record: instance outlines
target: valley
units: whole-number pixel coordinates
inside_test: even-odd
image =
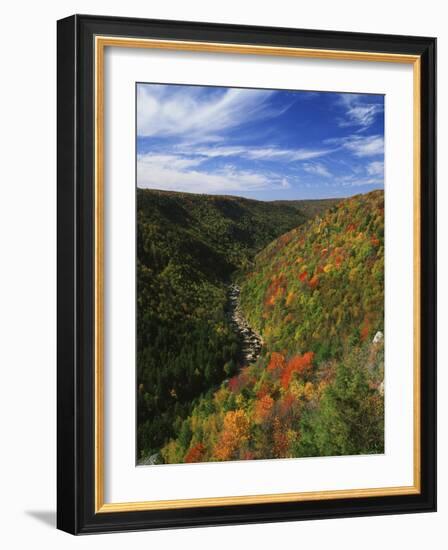
[[[377,191],[343,200],[283,201],[265,202],[229,196],[200,195],[137,189],[137,463],[146,464],[334,455],[383,452],[383,396],[380,389],[383,378],[383,342],[372,342],[376,333],[383,330],[384,224],[383,192]]]

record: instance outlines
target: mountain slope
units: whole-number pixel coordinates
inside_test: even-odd
[[[239,343],[226,314],[227,285],[234,273],[249,267],[255,254],[279,235],[305,222],[308,218],[307,201],[303,201],[303,207],[256,201],[237,197],[202,195],[137,189],[137,420],[138,458],[147,457],[156,452],[177,430],[182,419],[190,412],[194,399],[236,372]],[[329,207],[328,201],[322,201],[321,211]],[[313,203],[313,212],[319,205]]]
[[[384,402],[382,390],[384,348],[382,339],[384,308],[383,280],[384,262],[384,198],[381,190],[344,200],[325,213],[282,235],[258,254],[247,272],[239,275],[238,281],[241,287],[241,306],[249,322],[262,336],[264,343],[261,356],[256,363],[246,366],[219,387],[198,400],[189,417],[178,425],[177,435],[161,450],[165,463],[378,453],[384,452]]]
[[[245,277],[241,286],[241,305],[250,323],[261,332],[271,349],[310,350],[316,353],[319,360],[337,357],[345,347],[366,340],[383,327],[384,277],[384,199],[382,190],[350,198],[333,207],[325,216],[316,218],[284,235],[269,245],[256,257],[253,268]]]

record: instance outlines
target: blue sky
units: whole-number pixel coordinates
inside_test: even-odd
[[[254,89],[138,83],[137,88],[137,183],[138,187],[202,193],[237,195],[262,200],[279,200],[349,196],[384,187],[384,95]]]

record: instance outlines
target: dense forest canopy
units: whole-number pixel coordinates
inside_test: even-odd
[[[240,343],[227,316],[228,284],[237,272],[244,272],[251,267],[254,256],[275,238],[306,222],[309,218],[335,204],[334,200],[278,202],[262,202],[238,197],[202,195],[137,189],[137,454],[140,459],[157,454],[170,438],[179,437],[188,444],[184,424],[200,397],[216,389],[222,381],[236,374],[239,367],[238,360]]]
[[[238,274],[241,291],[241,305],[251,324],[262,334],[264,341],[262,354],[255,364],[247,365],[197,402],[191,414],[180,426],[179,435],[162,448],[162,457],[167,462],[183,462],[379,453],[384,452],[384,399],[383,395],[384,359],[383,331],[384,215],[383,192],[378,191],[344,200],[322,215],[317,215],[305,224],[282,235],[259,253],[249,269]]]

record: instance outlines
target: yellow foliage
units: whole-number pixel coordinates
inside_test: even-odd
[[[356,280],[359,272],[357,268],[352,268],[349,273],[349,280],[352,282]]]
[[[183,462],[183,454],[177,444],[175,440],[171,440],[161,449],[161,453],[165,463],[169,464]]]
[[[289,445],[294,442],[297,438],[297,432],[290,428],[289,428],[286,433],[287,440]]]
[[[302,381],[296,378],[292,378],[292,379],[289,385],[288,392],[292,394],[296,399],[300,399],[303,396],[304,392],[304,385]]]
[[[287,296],[286,301],[286,305],[289,306],[293,302],[295,297],[294,292],[290,291]]]
[[[240,393],[236,396],[235,401],[237,406],[241,408],[244,404],[245,400],[243,395],[244,394]]]
[[[311,382],[307,382],[305,385],[304,390],[304,396],[307,401],[309,401],[313,398],[315,393],[313,384]]]
[[[213,451],[214,457],[219,460],[228,460],[233,457],[238,449],[248,441],[250,424],[245,412],[239,408],[238,410],[227,412],[224,418],[224,428],[220,438]]]

